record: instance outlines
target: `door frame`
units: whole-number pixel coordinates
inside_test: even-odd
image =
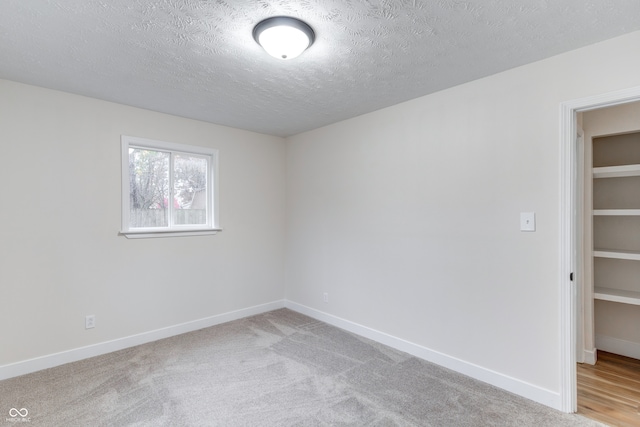
[[[578,215],[583,215],[577,192],[578,179],[585,179],[578,175],[578,150],[576,138],[578,129],[576,120],[578,112],[586,111],[640,101],[640,86],[612,92],[573,100],[561,103],[560,108],[560,253],[559,271],[560,275],[560,410],[567,412],[577,412],[577,404],[576,355],[577,325],[577,285],[581,279],[578,275],[576,252],[578,248]],[[575,277],[576,281],[569,280],[572,273]]]

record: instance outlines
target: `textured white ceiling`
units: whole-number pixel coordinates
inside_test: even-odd
[[[589,44],[640,29],[640,1],[636,0],[159,0],[2,0],[0,7],[0,78],[36,85],[272,135],[287,136],[329,124]],[[316,30],[316,43],[298,58],[282,62],[269,57],[252,39],[252,27],[264,18],[276,15],[289,15],[303,19]]]

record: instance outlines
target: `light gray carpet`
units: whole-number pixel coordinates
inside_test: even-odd
[[[4,421],[10,408],[28,408],[31,425],[44,426],[489,426],[596,426],[601,425],[580,416],[564,414],[289,310],[283,309],[256,316],[0,382],[0,426]]]

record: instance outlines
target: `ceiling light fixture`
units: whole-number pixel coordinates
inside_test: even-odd
[[[253,32],[253,36],[257,43],[263,47],[267,53],[276,58],[284,60],[292,59],[298,56],[314,43],[315,38],[315,34],[312,28],[304,22],[295,18],[289,17],[279,16],[265,19],[257,24],[254,28]]]

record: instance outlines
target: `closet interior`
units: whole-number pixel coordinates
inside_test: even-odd
[[[578,411],[592,417],[616,425],[640,425],[640,315],[640,102],[636,102],[579,113],[578,122],[583,134],[579,140],[579,174],[583,179],[578,183],[579,195],[582,199],[581,231],[579,241],[581,265],[578,291],[579,299],[578,362]]]

